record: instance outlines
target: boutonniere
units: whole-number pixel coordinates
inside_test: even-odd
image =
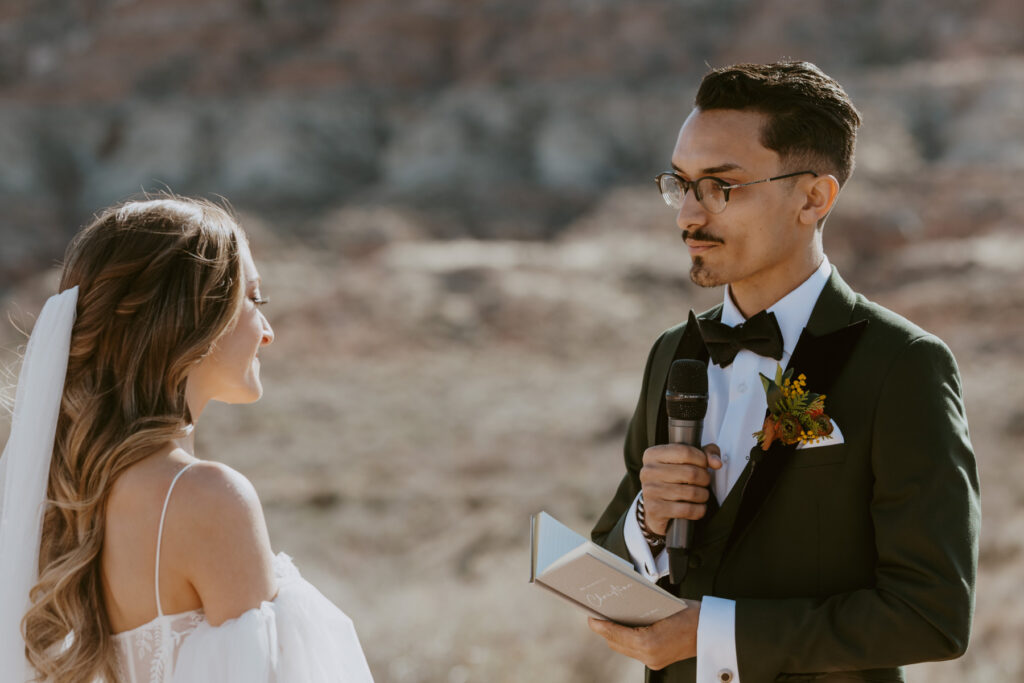
[[[799,443],[812,444],[830,435],[833,430],[831,419],[825,412],[825,395],[806,391],[806,376],[800,373],[794,381],[792,367],[784,373],[778,364],[774,381],[759,372],[766,394],[769,413],[761,430],[753,434],[763,451],[767,451],[776,439],[786,445]]]

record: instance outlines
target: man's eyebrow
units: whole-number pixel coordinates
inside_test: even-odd
[[[744,170],[743,167],[738,164],[732,162],[728,162],[717,166],[702,169],[700,173],[701,176],[713,175],[735,170]],[[677,171],[685,174],[683,170],[673,163],[672,162],[672,167]]]

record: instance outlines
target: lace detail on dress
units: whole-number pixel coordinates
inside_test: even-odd
[[[134,630],[115,635],[123,683],[372,683],[372,678],[351,620],[302,577],[288,555],[279,552],[273,564],[279,590],[277,596],[216,627],[211,626],[201,611],[163,616]]]
[[[173,615],[165,615],[134,629],[113,636],[123,677],[126,683],[167,683],[172,679],[175,661],[185,639],[201,624],[205,622],[205,616],[202,609]]]

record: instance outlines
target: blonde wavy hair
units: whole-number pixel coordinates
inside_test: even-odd
[[[115,480],[130,466],[184,435],[191,418],[184,394],[188,372],[209,353],[215,341],[234,326],[244,295],[239,243],[246,238],[228,209],[206,201],[168,195],[155,199],[127,202],[104,211],[77,235],[68,248],[59,290],[79,286],[78,302],[50,472],[40,552],[39,580],[30,593],[31,605],[22,622],[28,659],[42,678],[58,683],[117,679],[117,665],[102,590],[100,561],[108,495]]]

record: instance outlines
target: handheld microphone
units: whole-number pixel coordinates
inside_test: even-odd
[[[673,361],[670,370],[665,395],[669,443],[689,445],[700,449],[703,423],[708,405],[708,393],[707,370],[705,363],[697,360],[682,359]],[[666,537],[666,545],[669,556],[670,582],[677,584],[684,580],[688,566],[688,553],[693,537],[693,524],[688,519],[672,519],[669,524]]]

